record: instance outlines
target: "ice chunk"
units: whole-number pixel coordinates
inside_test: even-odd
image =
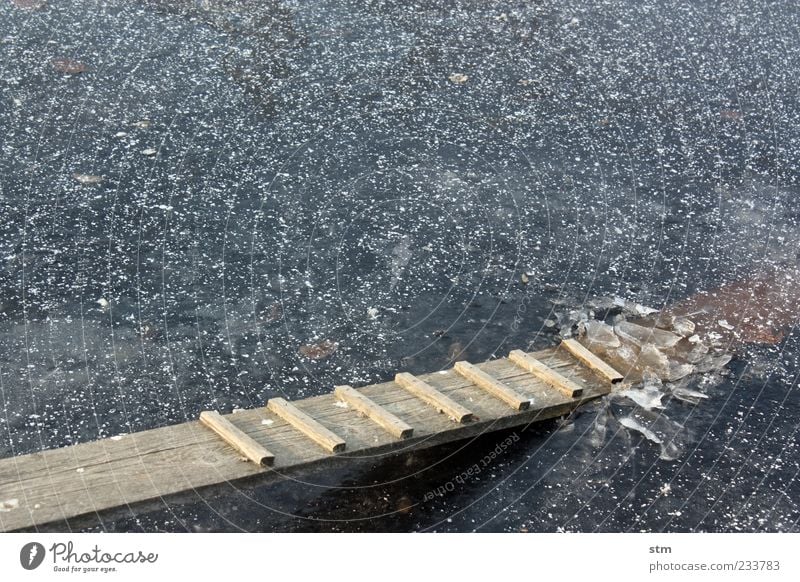
[[[665,408],[662,402],[664,394],[656,385],[646,385],[639,389],[634,388],[622,391],[618,394],[628,398],[638,405],[646,410],[659,409]]]
[[[637,362],[637,366],[641,368],[648,368],[663,378],[669,377],[669,360],[666,355],[659,350],[654,344],[645,344],[640,351]]]
[[[571,311],[558,313],[556,316],[558,321],[558,327],[560,332],[560,336],[565,339],[573,336],[573,327],[577,324],[581,324],[588,321],[588,313],[584,310],[569,310]]]
[[[671,348],[681,340],[681,336],[668,331],[659,329],[654,327],[645,327],[625,321],[621,321],[615,327],[615,331],[622,339],[640,346],[647,344],[651,344],[658,348]]]
[[[659,458],[663,460],[675,460],[681,455],[687,444],[688,435],[684,426],[671,420],[662,412],[649,412],[638,409],[625,418],[621,419],[620,423],[627,428],[639,432],[649,440],[660,446]]]
[[[620,360],[626,364],[631,367],[636,365],[637,357],[637,353],[628,345],[621,345],[618,349],[614,350],[613,355]]]
[[[700,361],[696,365],[697,372],[702,373],[720,369],[726,366],[732,358],[731,354],[722,353],[724,354],[712,355],[707,355]]]
[[[639,304],[636,304],[632,307],[636,314],[646,316],[657,312],[659,310]]]
[[[619,421],[622,426],[640,433],[649,440],[657,444],[661,444],[662,440],[653,432],[641,424],[636,420],[630,417],[622,417]]]
[[[667,442],[661,444],[661,452],[659,456],[660,459],[669,461],[673,461],[679,458],[682,453],[682,449],[673,442]]]
[[[708,399],[707,395],[700,392],[681,385],[676,385],[671,387],[671,394],[679,400],[698,405],[701,400]]]
[[[19,506],[19,500],[16,498],[12,498],[0,502],[0,512],[9,512],[15,509]]]
[[[708,346],[701,342],[695,343],[686,356],[686,359],[689,363],[696,364],[701,361],[705,357],[708,352]]]
[[[613,348],[619,347],[621,343],[619,339],[615,334],[613,328],[603,322],[595,320],[586,320],[583,325],[585,332],[585,338],[590,347]]]
[[[645,369],[642,374],[642,382],[643,386],[651,386],[661,390],[663,383],[661,377],[656,374],[652,371],[648,369]]]
[[[672,328],[675,333],[679,335],[684,337],[688,337],[693,335],[695,330],[695,325],[692,321],[685,317],[674,317],[672,320]]]
[[[617,303],[614,298],[610,297],[600,297],[587,300],[587,305],[594,309],[601,310],[609,310],[619,305]]]
[[[682,363],[671,361],[669,363],[668,380],[672,382],[683,378],[693,373],[695,368],[692,364]]]

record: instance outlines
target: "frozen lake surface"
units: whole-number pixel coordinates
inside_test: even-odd
[[[361,385],[391,378],[396,371],[424,372],[449,367],[456,358],[477,361],[556,343],[559,331],[603,298],[616,297],[656,309],[723,284],[798,267],[800,172],[800,14],[793,0],[701,3],[645,0],[511,2],[171,0],[120,2],[8,0],[0,9],[0,457],[22,454],[196,419],[201,410],[258,407],[273,395],[296,399],[329,392],[334,384]],[[724,325],[742,326],[749,316],[768,321],[776,332],[740,346],[725,373],[704,376],[652,411],[624,398],[588,406],[570,419],[518,432],[514,445],[472,480],[432,496],[511,434],[503,433],[402,458],[254,490],[100,523],[96,530],[413,531],[797,531],[800,518],[798,358],[800,350],[794,319],[772,308],[776,295],[800,296],[796,285],[773,290],[751,305],[732,305]],[[679,434],[679,451],[669,459],[639,426]]]

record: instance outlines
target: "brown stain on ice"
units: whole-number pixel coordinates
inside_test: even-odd
[[[37,10],[45,7],[47,3],[43,0],[10,0],[11,4],[15,7],[19,9],[30,10]]]
[[[300,346],[299,350],[298,350],[301,355],[309,359],[318,360],[326,358],[332,355],[336,350],[339,344],[327,339],[315,344],[311,344]]]
[[[51,64],[55,71],[67,74],[76,75],[86,72],[90,69],[85,63],[64,57],[57,57],[50,60]]]
[[[685,317],[695,324],[693,329],[672,346],[662,346],[659,351],[668,357],[667,375],[645,355],[643,349],[625,342],[620,348],[609,348],[594,344],[586,335],[580,338],[584,345],[601,355],[609,364],[625,376],[626,382],[639,382],[645,370],[650,369],[662,378],[673,374],[672,364],[688,363],[714,370],[725,364],[725,355],[735,353],[746,345],[759,344],[775,345],[781,342],[793,326],[800,322],[798,307],[800,303],[800,265],[778,267],[769,267],[748,277],[694,295],[669,306],[654,314],[626,319],[630,323],[649,328],[671,331],[675,317]],[[704,345],[702,352],[696,350]]]
[[[715,289],[692,296],[665,309],[661,316],[686,315],[695,323],[699,334],[713,332],[721,336],[720,342],[734,348],[739,345],[752,343],[776,344],[782,341],[789,329],[799,321],[798,308],[800,304],[800,267],[774,268],[755,274],[751,277],[727,284]]]

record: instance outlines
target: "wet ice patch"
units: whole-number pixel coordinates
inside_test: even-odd
[[[635,412],[618,420],[621,425],[631,431],[639,433],[649,441],[659,446],[660,450],[659,455],[660,460],[672,461],[677,459],[683,454],[688,437],[683,426],[660,414]]]
[[[606,405],[602,408],[595,418],[590,436],[590,444],[596,448],[600,448],[605,441],[608,421],[610,414],[606,400]]]
[[[394,291],[401,280],[405,270],[412,257],[411,244],[411,239],[408,235],[404,235],[400,243],[394,246],[392,250],[391,267],[391,275],[390,290]]]

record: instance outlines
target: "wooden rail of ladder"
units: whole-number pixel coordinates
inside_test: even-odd
[[[621,376],[586,349],[564,342],[565,349],[552,348],[529,354],[515,350],[510,357],[478,364],[458,362],[453,369],[416,376],[406,373],[397,374],[394,381],[358,388],[340,386],[332,393],[292,402],[272,397],[265,407],[222,416],[216,411],[204,411],[196,421],[0,460],[0,530],[7,531],[48,526],[59,531],[80,515],[91,521],[136,507],[143,511],[161,506],[165,499],[195,499],[200,493],[214,495],[238,481],[248,480],[260,483],[359,456],[392,455],[564,415],[585,401],[606,394]]]

